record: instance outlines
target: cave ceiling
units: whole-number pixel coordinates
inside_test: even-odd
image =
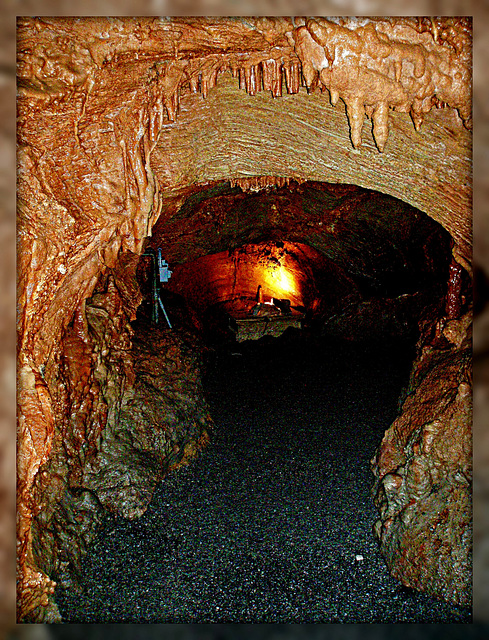
[[[66,210],[60,217],[67,236],[86,246],[90,236],[98,235],[114,254],[119,246],[136,252],[171,199],[177,209],[197,186],[228,179],[245,189],[262,188],[279,180],[308,180],[353,184],[387,193],[408,203],[438,220],[455,239],[454,256],[468,268],[471,251],[471,19],[433,18],[208,18],[19,18],[19,156],[25,169],[31,165],[47,194]]]

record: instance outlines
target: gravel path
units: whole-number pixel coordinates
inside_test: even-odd
[[[146,514],[136,521],[111,518],[85,558],[83,572],[85,581],[83,593],[58,591],[57,598],[65,623],[409,623],[470,623],[470,610],[455,607],[405,588],[389,576],[371,530],[377,515],[369,497],[373,478],[368,466],[384,431],[396,415],[400,388],[407,382],[412,355],[398,345],[378,348],[293,339],[286,335],[281,339],[237,345],[238,354],[222,353],[212,356],[205,382],[209,404],[217,427],[210,446],[195,461],[168,477],[158,489]]]

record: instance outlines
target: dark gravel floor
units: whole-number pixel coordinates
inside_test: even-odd
[[[110,518],[84,560],[84,593],[59,590],[56,597],[65,623],[77,623],[466,623],[471,621],[470,612],[405,588],[389,576],[371,530],[377,515],[369,494],[373,479],[368,465],[385,430],[396,415],[398,394],[408,378],[413,352],[401,345],[367,346],[336,344],[284,335],[282,339],[244,343],[235,348],[241,354],[217,353],[210,359],[205,385],[217,428],[211,444],[196,460],[167,478],[158,489],[146,514],[137,521]]]

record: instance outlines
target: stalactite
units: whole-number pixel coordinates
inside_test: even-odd
[[[274,97],[280,97],[282,94],[282,72],[281,63],[275,59],[271,58],[262,61],[261,63],[263,82],[263,88],[270,91]]]
[[[272,91],[273,81],[272,83],[273,73],[273,68],[274,60],[263,60],[261,63],[262,70],[263,86],[264,90]]]
[[[180,95],[180,88],[183,83],[188,77],[187,73],[188,62],[185,60],[176,60],[168,61],[168,60],[157,67],[157,83],[162,95],[167,112],[168,118],[171,122],[175,121],[179,106]]]
[[[263,189],[274,187],[280,188],[290,184],[292,181],[301,184],[305,181],[301,178],[285,176],[250,176],[252,177],[238,178],[231,178],[230,183],[232,187],[239,186],[242,191],[259,191]]]
[[[203,73],[201,73],[199,78],[200,82],[200,90],[204,98],[207,98],[208,92],[210,87],[209,86],[209,78]]]
[[[310,61],[304,60],[302,64],[302,73],[304,80],[305,84],[310,91],[314,90],[318,83],[319,74],[318,73]]]
[[[361,136],[365,112],[365,111],[362,99],[357,97],[346,100],[347,110],[347,114],[350,126],[350,135],[352,143],[355,149],[361,146],[362,141]]]
[[[204,98],[207,98],[208,93],[212,88],[216,86],[218,76],[220,69],[219,63],[211,59],[210,64],[202,66],[201,81],[201,91]]]
[[[410,110],[410,114],[416,131],[420,131],[420,129],[424,119],[424,115],[420,112],[413,109],[413,108]]]
[[[240,67],[238,70],[239,76],[239,88],[242,90],[246,91],[246,84],[245,69]]]
[[[385,102],[379,102],[373,111],[372,117],[373,123],[373,135],[379,151],[383,151],[387,141],[389,129],[388,125],[389,111],[389,105]]]
[[[200,74],[195,74],[190,76],[189,80],[190,88],[193,94],[194,93],[198,93],[200,89]]]
[[[244,80],[246,92],[250,95],[255,95],[257,91],[255,70],[253,66],[246,66],[244,69]]]
[[[300,84],[300,68],[298,64],[294,64],[293,62],[289,62],[288,64],[284,65],[284,69],[287,88],[288,94],[294,94],[298,93]]]
[[[168,118],[170,122],[175,122],[177,113],[179,106],[179,102],[178,91],[176,90],[173,94],[169,96],[165,96],[164,102],[167,112]]]

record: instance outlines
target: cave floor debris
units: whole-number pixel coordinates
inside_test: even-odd
[[[383,433],[396,415],[399,394],[408,377],[414,352],[402,345],[375,345],[319,342],[287,333],[280,338],[241,343],[233,352],[216,353],[211,356],[204,385],[216,427],[210,444],[195,461],[168,476],[157,489],[152,504],[138,521],[109,518],[84,560],[82,589],[58,590],[57,601],[65,623],[471,623],[470,609],[457,607],[406,588],[389,575],[371,530],[377,516],[369,494],[373,479],[368,465]],[[232,357],[238,350],[242,357]]]

